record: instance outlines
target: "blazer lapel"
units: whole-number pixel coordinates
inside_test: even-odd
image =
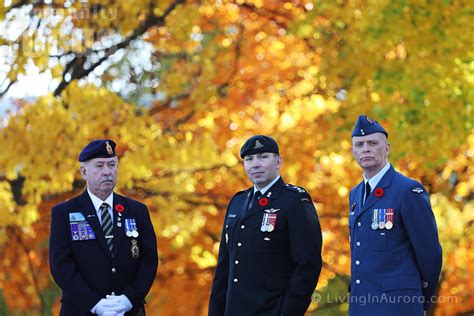
[[[105,235],[99,221],[96,211],[87,191],[86,189],[80,198],[80,202],[81,210],[89,224],[92,228],[100,245],[103,247],[106,252],[110,254],[105,238]]]
[[[386,189],[390,187],[395,173],[393,166],[391,166],[374,189],[372,191],[368,198],[365,202],[361,209],[359,214],[357,215],[359,216],[366,211],[370,209],[371,205],[372,206],[382,198],[383,197],[376,197],[374,193],[374,192],[377,188],[381,188]],[[364,186],[362,181],[362,188]],[[361,196],[361,194],[358,195]]]
[[[270,187],[270,189],[265,192],[260,199],[260,202],[257,202],[253,205],[250,208],[246,214],[244,218],[244,220],[256,214],[260,213],[263,209],[267,209],[271,207],[272,201],[273,200],[277,197],[282,188],[285,184],[280,176],[280,179]],[[268,200],[268,204],[261,203],[264,198]],[[253,198],[253,195],[251,195],[251,198]]]
[[[354,211],[356,212],[356,216],[362,212],[363,206],[363,199],[364,185],[364,181],[362,181],[357,187],[355,192],[354,192],[356,199],[356,207]]]
[[[114,218],[113,237],[114,235],[113,244],[113,254],[116,258],[118,251],[119,247],[124,235],[124,218],[126,218],[128,211],[125,198],[124,200],[120,195],[114,193],[114,201],[113,210]],[[116,209],[122,209],[122,212],[120,212]]]

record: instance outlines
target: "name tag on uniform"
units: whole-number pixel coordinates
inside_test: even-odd
[[[71,237],[73,241],[92,240],[96,239],[96,236],[92,228],[86,220],[83,214],[79,212],[75,212],[73,213],[69,213],[69,217]]]

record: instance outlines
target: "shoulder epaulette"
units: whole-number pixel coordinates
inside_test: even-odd
[[[285,184],[285,186],[284,187],[290,191],[295,192],[299,197],[302,203],[303,202],[311,202],[311,198],[309,194],[304,188],[290,184]]]
[[[246,189],[244,189],[235,193],[234,196],[238,196],[239,195],[248,193],[250,189],[248,188]]]
[[[285,186],[284,187],[290,190],[295,191],[299,193],[307,193],[307,192],[304,188],[290,184],[285,184]]]

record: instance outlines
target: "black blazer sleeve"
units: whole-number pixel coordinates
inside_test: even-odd
[[[313,203],[310,197],[307,193],[299,193],[295,198],[292,204],[292,208],[288,213],[288,221],[292,261],[296,267],[291,277],[290,287],[284,299],[282,309],[282,315],[303,315],[306,311],[311,301],[311,297],[318,281],[322,265],[321,251],[322,245],[322,235],[319,220]]]

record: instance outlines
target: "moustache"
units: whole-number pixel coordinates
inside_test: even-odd
[[[108,177],[103,179],[99,182],[102,183],[109,182],[113,182],[113,178],[112,177]]]

